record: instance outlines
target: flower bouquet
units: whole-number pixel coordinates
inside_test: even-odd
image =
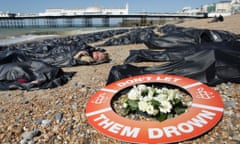
[[[150,117],[153,117],[158,120],[161,121],[165,120],[169,118],[172,118],[183,113],[187,110],[188,106],[187,104],[183,102],[183,97],[178,89],[170,89],[165,87],[159,88],[157,88],[153,86],[148,86],[144,84],[140,84],[140,85],[133,86],[127,94],[121,98],[120,102],[122,106],[121,107],[123,108],[122,115],[125,116],[131,113],[141,113]]]

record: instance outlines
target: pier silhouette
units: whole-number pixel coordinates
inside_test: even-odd
[[[80,15],[69,15],[47,16],[38,16],[40,15],[32,16],[33,15],[17,16],[13,14],[12,14],[6,17],[0,17],[0,28],[14,28],[35,27],[59,27],[63,26],[70,27],[79,26],[86,27],[90,27],[94,26],[94,22],[95,20],[99,21],[101,27],[108,27],[111,25],[111,21],[115,19],[122,22],[132,20],[138,21],[138,24],[142,26],[146,25],[148,21],[161,21],[178,20],[197,19],[206,18],[207,14],[206,13],[194,14],[190,14],[168,13],[150,13],[144,12],[142,13],[129,14],[109,15],[105,14],[97,15],[92,14],[86,15],[88,14]]]

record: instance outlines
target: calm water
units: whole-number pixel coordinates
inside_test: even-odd
[[[77,31],[78,33],[82,33],[92,31],[108,29],[110,28],[98,27],[57,27],[55,28],[0,28],[0,45],[7,45],[11,44],[28,40],[35,39],[39,37],[46,37],[56,35],[63,35],[70,32],[73,32]]]
[[[80,30],[84,32],[84,31],[88,31],[102,29],[107,29],[103,27],[57,27],[55,28],[0,28],[0,39],[10,38],[15,36],[26,35],[32,34],[33,35],[43,35],[48,34],[46,35],[53,34],[60,34],[64,32],[67,32],[77,30],[79,31]]]

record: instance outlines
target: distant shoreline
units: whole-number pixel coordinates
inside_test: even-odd
[[[14,44],[31,41],[35,41],[47,39],[52,38],[60,37],[64,37],[68,36],[85,34],[90,33],[99,32],[109,30],[122,29],[129,28],[127,27],[114,27],[102,28],[95,27],[91,28],[79,28],[67,30],[51,31],[42,31],[28,32],[20,34],[13,35],[11,36],[7,36],[4,38],[0,38],[0,46],[7,46],[13,44]]]
[[[10,38],[11,39],[0,39],[0,46],[7,46],[13,44],[15,44],[23,42],[32,41],[36,40],[45,39],[57,37],[57,35],[22,35],[22,36]]]

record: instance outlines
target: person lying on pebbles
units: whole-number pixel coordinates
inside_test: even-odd
[[[94,63],[101,63],[106,62],[110,60],[108,53],[104,50],[100,49],[97,49],[93,51],[92,52],[84,50],[80,51],[76,54],[74,55],[74,59],[85,62],[89,64]]]

